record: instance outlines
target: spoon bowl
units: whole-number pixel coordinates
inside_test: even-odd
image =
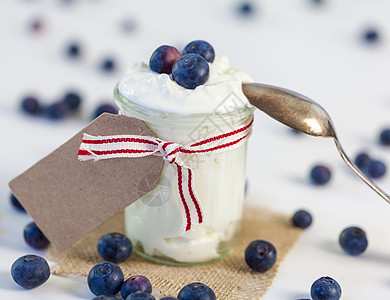
[[[333,138],[339,153],[344,161],[353,172],[383,198],[390,204],[390,196],[381,189],[369,178],[349,159],[342,147],[336,135],[335,129],[330,117],[326,111],[319,104],[307,97],[295,92],[279,87],[257,83],[242,83],[242,89],[244,94],[248,99],[250,103],[276,120],[296,130],[306,134],[318,137]]]

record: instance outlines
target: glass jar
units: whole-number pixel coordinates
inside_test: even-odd
[[[134,251],[145,258],[156,262],[173,265],[190,265],[210,262],[223,257],[230,253],[238,239],[242,214],[246,175],[245,171],[247,143],[245,142],[237,148],[216,154],[203,155],[193,154],[181,154],[181,158],[194,172],[194,187],[204,211],[204,219],[203,223],[184,233],[181,232],[182,225],[181,204],[177,197],[176,186],[177,171],[175,166],[165,161],[158,186],[125,209],[125,226],[126,232],[133,244]],[[121,95],[117,87],[114,92],[114,98],[117,105],[125,115],[143,120],[160,140],[185,144],[233,130],[241,127],[251,119],[254,108],[249,107],[237,108],[233,112],[186,115],[172,114],[143,107],[130,101]]]

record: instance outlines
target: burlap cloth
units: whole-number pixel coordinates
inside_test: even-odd
[[[120,264],[126,278],[137,274],[145,276],[151,281],[153,288],[158,290],[165,296],[176,296],[181,288],[185,285],[192,282],[203,282],[213,289],[218,299],[222,300],[229,299],[260,299],[271,285],[280,263],[299,236],[301,231],[290,224],[290,217],[256,207],[245,207],[242,225],[242,232],[238,243],[231,254],[216,262],[197,266],[183,267],[166,266],[150,262],[134,253],[128,260]],[[75,274],[83,276],[87,276],[91,268],[103,259],[98,255],[96,247],[98,239],[105,233],[114,232],[124,233],[123,213],[120,213],[107,221],[68,250],[62,253],[58,253],[52,248],[49,252],[50,259],[58,262],[52,269],[52,274],[59,275],[66,275]],[[246,264],[244,258],[244,251],[250,242],[258,239],[263,239],[272,243],[277,250],[277,261],[274,267],[263,274],[252,271]]]

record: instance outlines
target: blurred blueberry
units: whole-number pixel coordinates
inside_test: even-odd
[[[57,120],[62,119],[66,116],[68,112],[68,108],[66,104],[63,102],[57,102],[50,104],[46,109],[46,114],[49,119]]]
[[[124,299],[120,296],[110,295],[99,295],[92,299],[95,300],[122,300]]]
[[[299,210],[295,212],[292,218],[292,222],[295,227],[298,227],[303,229],[308,227],[311,225],[312,221],[312,217],[310,213],[305,210]]]
[[[81,47],[79,43],[77,42],[71,42],[68,46],[67,44],[66,52],[67,56],[69,56],[71,58],[75,58],[80,57],[81,53]]]
[[[178,298],[174,297],[162,297],[164,298],[160,298],[160,300],[180,300]]]
[[[386,171],[386,166],[382,161],[378,160],[372,160],[368,163],[367,167],[366,172],[368,176],[374,179],[376,179],[380,178],[385,175]]]
[[[115,70],[116,66],[115,60],[112,58],[105,58],[101,63],[100,67],[102,71],[107,72],[111,72]]]
[[[343,250],[350,255],[358,255],[364,252],[368,246],[368,242],[366,237],[366,233],[361,228],[357,227],[348,227],[342,231],[339,237],[339,243]]]
[[[311,169],[310,176],[311,182],[316,185],[323,185],[327,183],[328,183],[331,178],[331,174],[330,170],[327,166],[323,165],[316,165]]]
[[[24,112],[29,114],[32,115],[38,115],[42,110],[41,106],[39,102],[35,97],[31,96],[28,96],[24,98],[21,103],[21,107]]]
[[[50,276],[50,269],[48,264],[46,260],[40,256],[34,255],[26,255],[17,259],[12,265],[11,269],[11,273],[12,277],[16,283],[26,289],[31,289],[39,286],[46,282]]]
[[[247,1],[245,1],[241,3],[237,6],[237,11],[240,15],[245,16],[250,16],[254,14],[255,12],[255,7],[253,3],[254,2]]]
[[[24,208],[18,200],[14,195],[14,194],[11,193],[10,196],[10,200],[12,205],[18,210],[22,212],[26,212]]]
[[[31,21],[29,26],[31,31],[35,33],[40,32],[43,28],[43,23],[42,19],[38,18],[36,18]]]
[[[32,222],[28,224],[27,224],[24,230],[24,238],[27,244],[32,247],[36,249],[42,249],[46,248],[49,244],[50,243],[49,241],[35,223],[36,222]]]
[[[363,39],[366,43],[373,44],[379,41],[379,35],[378,31],[374,28],[367,28],[363,33]]]
[[[358,168],[362,170],[364,170],[366,169],[368,165],[371,160],[371,159],[367,153],[363,152],[362,152],[358,154],[355,159],[355,163]]]
[[[77,92],[73,91],[68,91],[64,96],[63,100],[62,100],[65,105],[67,106],[68,110],[72,112],[77,110],[79,107],[81,103],[81,97]]]
[[[116,114],[118,113],[118,109],[113,105],[108,103],[106,103],[99,105],[95,110],[94,114],[94,118],[96,118],[101,115],[101,114],[105,112],[109,113]]]
[[[390,129],[385,129],[380,133],[380,137],[379,139],[381,144],[384,145],[389,146],[390,144]]]

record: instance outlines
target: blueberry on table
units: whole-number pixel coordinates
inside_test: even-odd
[[[94,118],[96,118],[101,115],[101,114],[106,112],[109,113],[116,114],[118,113],[118,109],[114,106],[112,104],[104,103],[106,104],[102,104],[97,107],[94,112]]]
[[[12,205],[18,210],[22,212],[26,212],[24,208],[15,196],[15,195],[11,193],[10,196],[10,200]]]
[[[120,233],[109,233],[102,236],[99,240],[97,244],[97,249],[99,254],[104,260],[109,261],[116,263],[122,262],[128,259],[132,252],[132,244],[130,240],[124,235]]]
[[[172,72],[172,78],[181,86],[188,89],[194,89],[198,86],[204,84],[208,80],[209,76],[209,66],[206,60],[201,56],[197,54],[186,54],[176,61],[173,67]]]
[[[24,112],[31,115],[38,115],[41,111],[42,110],[41,106],[39,102],[36,98],[32,96],[28,96],[23,99],[21,103],[21,107]]]
[[[270,243],[266,241],[262,240],[255,240],[248,245],[245,251],[245,260],[248,266],[253,270],[262,273],[267,271],[273,267],[276,261],[277,257],[277,252],[274,246]]]
[[[215,300],[216,296],[212,289],[203,283],[195,282],[187,285],[182,288],[179,293],[177,298],[181,300],[191,300],[195,299],[200,300]]]
[[[81,48],[80,44],[76,42],[72,42],[67,46],[66,53],[69,57],[74,58],[80,57],[81,53]]]
[[[153,296],[149,293],[142,291],[139,291],[132,293],[125,298],[123,299],[128,300],[155,300],[155,297]]]
[[[342,231],[339,237],[339,243],[342,248],[347,254],[352,255],[358,255],[364,252],[366,249],[368,245],[366,234],[361,228],[357,227],[348,227]]]
[[[337,281],[330,277],[325,276],[327,277],[322,277],[318,279],[312,284],[311,289],[311,296],[313,300],[336,300],[340,299],[342,293],[341,288]]]
[[[386,166],[382,161],[378,160],[371,160],[368,164],[366,170],[367,175],[371,178],[373,179],[377,179],[382,177],[385,175],[386,171]]]
[[[12,277],[16,283],[26,289],[31,289],[39,286],[46,282],[50,276],[50,269],[48,264],[46,260],[40,256],[34,255],[26,255],[17,259],[12,265],[11,269],[11,273]]]
[[[139,275],[134,275],[136,276],[132,276],[126,280],[123,284],[121,288],[121,295],[124,300],[128,295],[129,295],[137,291],[142,291],[150,294],[152,291],[152,286],[150,282],[146,277]]]
[[[327,166],[321,165],[315,165],[311,170],[310,174],[311,182],[316,185],[323,185],[329,182],[331,178],[331,174],[330,170]]]
[[[24,230],[24,238],[27,244],[32,247],[36,249],[42,249],[46,248],[49,244],[50,243],[49,241],[35,223],[36,222],[32,222],[28,224],[27,224]]]
[[[151,70],[158,73],[164,73],[169,74],[172,72],[172,68],[175,63],[181,56],[180,52],[175,48],[176,47],[165,45],[161,45],[163,46],[158,47],[152,54],[149,61],[149,65]]]
[[[371,160],[371,159],[367,153],[363,152],[357,155],[355,159],[355,163],[358,168],[362,170],[364,170],[366,169],[368,165]]]
[[[215,56],[215,52],[212,46],[208,42],[201,40],[195,40],[186,45],[183,51],[183,55],[192,53],[195,54],[201,55],[207,62],[212,63],[214,60]]]
[[[95,300],[123,300],[123,298],[119,296],[111,295],[100,295],[92,299]]]
[[[380,137],[379,139],[381,144],[387,146],[389,146],[390,144],[390,129],[385,129],[380,133]]]
[[[79,107],[81,103],[81,97],[78,93],[73,91],[69,91],[64,95],[63,102],[67,107],[69,111],[73,112],[77,110]]]
[[[105,58],[101,63],[100,67],[102,71],[107,72],[111,72],[115,70],[116,66],[115,60],[112,58]]]
[[[241,3],[240,3],[237,8],[238,13],[243,16],[249,16],[253,14],[254,14],[255,10],[253,3],[248,1],[246,1]]]
[[[68,112],[68,108],[66,104],[62,102],[56,102],[54,103],[53,103],[46,108],[46,114],[48,118],[54,120],[58,120],[62,119],[66,116]]]
[[[104,261],[94,266],[90,271],[87,279],[88,285],[92,293],[97,296],[102,295],[114,295],[119,292],[124,280],[124,276],[121,268],[117,265],[111,262]]]
[[[366,42],[371,44],[375,43],[379,41],[379,35],[378,31],[374,28],[368,28],[370,29],[366,29],[363,33],[363,40]]]
[[[312,217],[310,213],[304,210],[299,210],[295,212],[292,218],[292,224],[296,227],[298,227],[304,229],[310,226],[312,222]]]

